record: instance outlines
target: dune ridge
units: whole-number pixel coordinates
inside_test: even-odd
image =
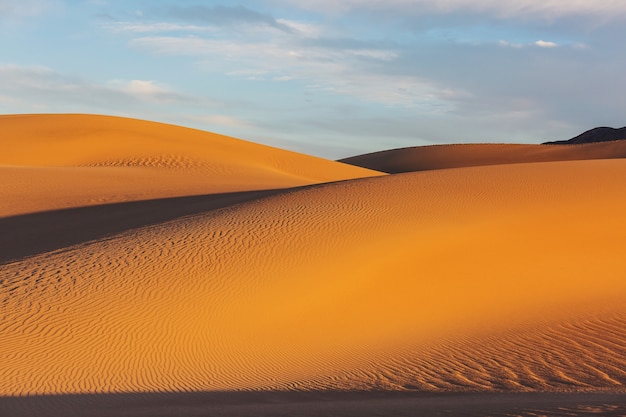
[[[0,116],[2,152],[0,156],[0,217],[57,209],[109,203],[206,194],[284,188],[370,176],[383,175],[373,171],[207,132],[165,124],[110,116],[41,114]]]
[[[360,155],[342,159],[341,162],[389,173],[398,173],[442,169],[519,163],[546,162],[598,159],[626,158],[626,141],[616,141],[612,142],[590,143],[572,145],[528,144],[457,144],[424,146],[394,149]]]
[[[313,186],[124,232],[114,236],[0,265],[2,313],[0,333],[0,395],[221,390],[382,389],[395,390],[580,390],[603,389],[624,393],[626,345],[622,241],[626,228],[624,183],[613,178],[626,178],[626,160],[597,160],[505,165],[384,176]]]

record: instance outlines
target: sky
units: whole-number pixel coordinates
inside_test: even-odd
[[[626,126],[626,0],[285,0],[233,1],[175,0],[0,0],[0,113],[96,113],[138,118],[187,126],[332,159],[397,147],[452,143],[537,143],[570,138],[594,126]]]

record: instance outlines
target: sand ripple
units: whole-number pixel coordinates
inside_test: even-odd
[[[0,395],[74,393],[286,389],[482,390],[575,390],[608,389],[624,391],[626,326],[623,240],[626,230],[624,183],[615,178],[626,178],[626,161],[609,160],[502,166],[397,175],[323,185],[240,204],[129,231],[114,236],[0,265]]]

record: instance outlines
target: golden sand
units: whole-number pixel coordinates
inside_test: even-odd
[[[0,265],[2,314],[0,329],[0,395],[227,390],[362,389],[456,391],[623,389],[626,379],[626,285],[622,246],[626,230],[625,159],[500,165],[372,177],[310,187],[122,232],[116,235]],[[216,183],[231,176],[242,189],[253,177],[274,188],[369,175],[373,172],[186,129],[118,119],[106,131],[114,144],[98,145],[88,158],[78,134],[33,138],[32,154],[21,155],[27,136],[8,144],[4,164],[29,171],[29,178],[56,177],[47,170],[107,170],[99,180],[113,202],[146,197],[142,184],[124,194],[117,182],[107,185],[108,170],[155,171],[152,194],[173,194],[160,171],[182,172],[180,194],[199,186],[185,172],[195,170]],[[59,193],[68,205],[84,204],[85,180],[68,172],[59,189],[32,203],[24,189],[11,192],[28,201],[19,210],[56,208],[49,199]],[[109,119],[74,116],[81,120],[73,129],[99,134],[93,123]],[[170,154],[170,135],[190,148],[164,160],[160,155]],[[115,140],[117,133],[147,129],[150,135],[136,139]],[[213,145],[203,154],[204,139]],[[64,132],[74,132],[63,119]]]
[[[85,115],[14,115],[0,117],[2,150],[0,157],[0,217],[63,208],[169,197],[282,188],[377,175],[382,174],[365,169],[197,130],[164,124],[116,117]]]

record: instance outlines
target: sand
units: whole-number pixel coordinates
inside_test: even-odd
[[[56,209],[161,198],[293,187],[316,183],[379,175],[379,173],[306,155],[261,145],[203,131],[164,124],[116,117],[88,115],[12,115],[0,117],[2,148],[0,159],[0,217]]]
[[[18,240],[11,252],[0,261],[0,382],[0,407],[12,415],[452,415],[583,415],[597,413],[623,416],[626,378],[626,285],[622,246],[626,228],[626,159],[604,159],[496,165],[374,176],[296,188],[115,202],[6,217],[0,225]],[[77,197],[66,200],[75,205],[84,190],[76,186]],[[285,187],[283,170],[276,182]]]
[[[395,149],[354,156],[339,161],[388,173],[398,173],[453,168],[504,164],[580,160],[626,158],[626,140],[609,142],[569,145],[503,144],[463,144],[437,145]]]

